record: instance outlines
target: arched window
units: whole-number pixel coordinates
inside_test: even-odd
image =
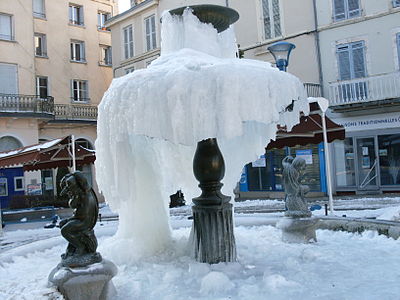
[[[78,145],[82,146],[83,147],[90,150],[94,150],[94,148],[90,141],[87,140],[83,138],[78,138],[80,139],[76,139],[75,143]]]
[[[13,137],[9,136],[4,136],[0,138],[0,152],[2,152],[11,150],[22,147],[23,146],[21,142],[17,139]]]

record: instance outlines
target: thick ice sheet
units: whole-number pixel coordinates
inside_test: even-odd
[[[126,257],[128,261],[137,256],[150,255],[168,247],[170,240],[167,206],[170,194],[181,188],[188,200],[201,193],[192,172],[192,161],[197,141],[217,136],[226,164],[226,175],[224,179],[224,192],[230,195],[239,178],[241,170],[246,163],[254,160],[264,152],[265,143],[275,136],[277,124],[292,126],[298,122],[300,111],[308,112],[308,104],[302,83],[295,77],[271,67],[269,63],[235,58],[236,44],[232,28],[221,34],[209,25],[201,24],[189,11],[181,18],[165,15],[162,24],[162,55],[147,68],[113,80],[99,107],[98,130],[96,145],[96,170],[97,182],[111,208],[120,214],[120,226],[112,245],[131,248],[132,257]],[[295,99],[293,111],[284,110]]]

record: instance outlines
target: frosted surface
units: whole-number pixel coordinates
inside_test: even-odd
[[[146,69],[139,70],[120,78],[114,79],[99,106],[96,172],[98,184],[111,208],[119,213],[120,223],[118,231],[112,242],[117,249],[123,247],[132,251],[125,251],[126,261],[163,250],[170,242],[170,230],[167,207],[170,195],[181,187],[187,201],[200,194],[192,169],[192,161],[197,141],[216,136],[225,159],[226,171],[223,192],[230,195],[239,178],[241,170],[245,164],[256,159],[264,150],[265,144],[270,138],[274,138],[277,124],[285,124],[290,128],[298,122],[300,110],[308,114],[308,104],[302,83],[295,77],[271,67],[269,63],[236,58],[236,45],[233,27],[220,34],[210,25],[201,23],[187,10],[181,18],[164,14],[162,26],[162,54]],[[282,113],[295,99],[293,111]]]

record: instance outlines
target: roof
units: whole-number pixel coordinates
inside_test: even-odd
[[[0,168],[4,168],[22,164],[25,171],[30,171],[44,169],[49,169],[59,167],[66,167],[72,165],[72,155],[70,147],[72,139],[71,135],[66,137],[55,139],[44,143],[32,145],[5,152],[0,152]],[[76,145],[75,150],[75,161],[78,166],[88,164],[95,161],[95,151],[87,149],[79,145]]]

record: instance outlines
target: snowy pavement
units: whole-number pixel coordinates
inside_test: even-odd
[[[258,300],[265,299],[274,300],[307,299],[374,300],[378,299],[398,300],[400,293],[399,276],[400,262],[398,255],[400,251],[400,241],[380,236],[373,232],[358,234],[317,230],[318,243],[312,244],[288,244],[281,241],[281,233],[277,228],[268,225],[283,215],[279,212],[270,214],[252,213],[235,214],[235,231],[238,255],[238,263],[209,265],[195,262],[188,253],[187,245],[191,223],[187,218],[190,207],[171,209],[171,219],[173,243],[168,249],[152,257],[144,257],[128,264],[117,264],[119,273],[113,280],[118,292],[115,300],[124,299],[206,300],[239,299]],[[47,287],[47,276],[60,260],[60,254],[65,250],[66,242],[59,234],[59,229],[34,228],[31,224],[23,224],[31,228],[5,228],[4,236],[0,238],[0,300],[64,299],[53,287]],[[130,249],[114,249],[109,238],[116,233],[118,221],[104,221],[97,224],[95,230],[99,240],[99,250],[105,258],[118,262],[118,256]],[[355,217],[369,217],[395,219],[400,217],[400,205],[371,210],[347,210],[339,213]],[[238,205],[242,207],[255,205],[251,202]],[[109,213],[104,207],[101,212],[105,215]],[[314,212],[315,215],[322,214],[323,210]],[[267,203],[259,202],[262,206]]]

